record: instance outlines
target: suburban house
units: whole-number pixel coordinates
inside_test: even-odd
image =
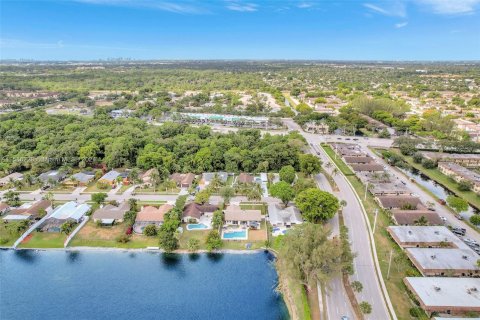
[[[81,186],[85,186],[87,185],[94,180],[95,176],[93,172],[80,172],[73,175],[64,182],[65,185]]]
[[[224,217],[226,225],[233,225],[253,227],[259,229],[262,218],[261,210],[253,209],[243,210],[240,206],[234,205],[229,205],[224,211]]]
[[[362,151],[360,146],[355,144],[334,143],[331,145],[335,152],[343,157],[364,157],[367,155]]]
[[[147,206],[143,206],[137,214],[135,222],[133,228],[136,233],[143,233],[144,228],[149,225],[161,226],[164,221],[164,215],[172,209],[173,209],[173,205],[168,204],[164,204],[159,207]]]
[[[391,211],[393,219],[397,225],[414,225],[418,223],[421,219],[425,219],[428,225],[443,225],[443,222],[439,215],[435,212],[427,209],[413,210],[403,210],[395,209]]]
[[[292,227],[290,226],[303,223],[303,219],[300,212],[296,207],[292,205],[285,207],[280,204],[269,204],[268,209],[269,221],[272,227]]]
[[[384,169],[382,165],[375,163],[370,163],[366,164],[350,164],[350,167],[356,172],[371,172],[371,173],[375,172],[380,173],[384,172]]]
[[[50,185],[58,183],[63,180],[66,176],[66,174],[65,173],[58,170],[53,170],[41,174],[38,176],[38,180],[42,182],[45,185]]]
[[[111,225],[116,222],[119,223],[123,222],[125,213],[130,210],[130,205],[126,200],[117,206],[115,206],[110,204],[106,205],[99,209],[94,212],[92,216],[94,222],[101,221],[102,224]]]
[[[196,221],[198,223],[201,217],[205,215],[206,216],[212,216],[214,212],[220,209],[216,206],[211,204],[198,204],[194,202],[191,202],[185,206],[182,215],[182,221],[186,223],[188,223],[192,221]]]
[[[44,231],[51,232],[59,232],[62,230],[60,228],[62,224],[68,221],[73,221],[79,223],[90,210],[91,206],[87,204],[80,204],[74,201],[70,201],[59,207],[54,210],[46,220],[39,228]]]
[[[3,187],[7,185],[12,181],[16,181],[24,179],[23,178],[23,174],[16,172],[14,172],[4,177],[0,178],[0,187]]]
[[[243,172],[239,174],[236,181],[238,183],[245,184],[249,184],[254,182],[254,177],[251,175]]]
[[[20,206],[21,207],[12,208],[9,212],[10,214],[15,215],[22,215],[27,216],[32,219],[40,219],[40,213],[44,212],[47,214],[51,212],[52,210],[52,204],[50,201],[46,200],[41,200],[31,203],[25,203]]]
[[[226,172],[216,172],[214,173],[203,173],[202,176],[202,181],[201,181],[204,186],[208,186],[215,176],[223,183],[226,183],[228,178],[228,173]]]
[[[413,210],[423,208],[423,206],[419,198],[413,196],[407,195],[393,196],[390,195],[386,196],[376,196],[377,201],[383,209],[392,210],[392,209]]]
[[[470,248],[461,249],[449,248],[407,248],[405,251],[412,262],[421,273],[424,276],[444,276],[467,277],[476,277],[480,276],[480,269],[477,265],[478,255]]]
[[[147,186],[151,186],[152,184],[152,173],[155,172],[155,168],[153,168],[146,171],[146,172],[142,174],[141,179],[143,184]]]
[[[192,173],[175,173],[171,175],[170,174],[170,179],[176,182],[177,186],[181,188],[190,188],[193,184],[194,179],[195,181],[195,175]]]
[[[107,183],[111,186],[115,186],[117,182],[117,178],[120,176],[120,172],[113,170],[111,170],[102,176],[98,181],[98,182],[102,182]]]
[[[430,316],[433,312],[437,313],[453,315],[464,315],[469,312],[480,312],[480,278],[463,278],[441,277],[405,277],[404,282],[407,287],[415,296],[419,302],[422,309]]]
[[[465,249],[470,248],[456,236],[445,226],[387,226],[387,231],[396,243],[402,248],[417,247],[428,248],[443,247],[443,248],[447,247]]]
[[[329,125],[324,122],[320,121],[318,122],[312,121],[308,121],[310,122],[305,123],[304,128],[306,132],[309,132],[319,134],[328,134],[329,132]],[[328,109],[331,111],[332,111],[332,109]]]

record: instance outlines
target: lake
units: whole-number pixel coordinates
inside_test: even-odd
[[[272,263],[273,257],[266,253],[242,254],[228,254],[166,255],[160,253],[115,251],[80,251],[76,252],[58,251],[0,250],[0,316],[1,320],[20,319],[208,319],[289,319],[288,312],[281,296],[276,293],[277,275]]]

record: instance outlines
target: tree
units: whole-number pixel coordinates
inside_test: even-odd
[[[300,155],[299,159],[300,163],[300,171],[308,175],[317,174],[321,171],[322,162],[319,158],[311,154],[302,154],[304,155]]]
[[[54,198],[54,194],[51,192],[49,192],[43,196],[43,199],[48,201],[52,204],[52,208],[56,207],[55,206],[54,201],[53,203]]]
[[[209,252],[210,251],[219,249],[222,247],[223,243],[220,236],[219,232],[216,230],[211,230],[207,236],[206,242],[206,246]]]
[[[104,202],[108,195],[105,193],[95,193],[91,195],[91,200],[96,203],[99,204],[105,203]]]
[[[450,194],[447,198],[447,204],[458,213],[469,210],[468,209],[468,202],[464,200],[461,198],[451,195]]]
[[[308,221],[314,223],[323,223],[332,218],[339,209],[340,205],[338,199],[330,193],[315,188],[311,188],[304,191],[297,195],[295,202],[297,206],[302,213],[303,217]]]
[[[227,204],[230,202],[231,198],[235,195],[235,191],[232,187],[228,186],[227,186],[220,188],[220,194],[224,200],[224,203]]]
[[[221,210],[218,210],[213,213],[212,222],[212,227],[214,230],[218,230],[223,224],[223,214]]]
[[[359,293],[363,290],[363,286],[361,282],[359,281],[353,281],[351,284],[352,289],[356,292]]]
[[[248,200],[261,200],[263,194],[263,190],[261,188],[260,184],[255,183],[247,190],[246,195]]]
[[[427,169],[434,169],[437,165],[437,164],[434,160],[428,159],[423,159],[422,162],[421,161],[423,167]]]
[[[460,181],[458,184],[458,189],[461,191],[466,192],[471,190],[473,186],[471,182],[467,181]]]
[[[143,234],[147,236],[156,236],[158,232],[156,226],[152,224],[150,224],[146,226],[143,231]]]
[[[19,193],[12,190],[8,190],[4,195],[4,198],[7,204],[10,206],[16,207],[21,205],[19,194]]]
[[[153,169],[150,175],[150,182],[153,188],[153,192],[156,192],[156,190],[161,183],[161,178],[158,169]]]
[[[414,162],[418,164],[422,163],[422,161],[424,158],[422,154],[423,153],[417,152],[415,153],[414,153],[412,157]]]
[[[190,238],[187,245],[188,249],[190,252],[194,252],[198,250],[200,247],[200,241],[198,239],[194,238]]]
[[[285,235],[281,246],[279,250],[279,258],[276,262],[287,272],[289,276],[305,286],[309,289],[316,286],[316,283],[326,284],[334,277],[340,275],[347,262],[343,260],[343,248],[340,239],[336,238],[331,238],[331,230],[322,225],[317,225],[306,222],[293,228]]]
[[[475,214],[471,216],[469,220],[470,220],[470,222],[474,225],[478,225],[476,226],[480,225],[480,215],[476,214]]]
[[[414,225],[417,226],[428,226],[429,224],[429,223],[426,217],[422,215],[421,217],[414,221]]]
[[[270,194],[274,197],[278,198],[283,202],[284,206],[288,205],[289,201],[293,200],[295,196],[295,193],[292,187],[288,183],[284,181],[280,181],[280,182],[273,184],[270,188]]]
[[[294,168],[290,165],[289,165],[281,168],[279,172],[280,180],[283,181],[288,182],[286,183],[292,184],[295,179],[296,173]]]
[[[76,222],[72,220],[69,220],[67,221],[61,225],[61,232],[67,234],[67,235],[71,233],[73,230],[76,224]]]
[[[211,195],[210,192],[210,190],[206,189],[204,189],[200,191],[195,195],[195,203],[200,204],[204,204],[208,202]]]
[[[369,302],[363,301],[359,304],[360,309],[363,314],[370,314],[372,311],[372,307]]]
[[[159,244],[161,248],[162,248],[168,253],[172,252],[178,248],[178,240],[176,237],[174,232],[163,230],[161,229],[159,233]]]

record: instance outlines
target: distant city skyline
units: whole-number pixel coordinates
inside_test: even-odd
[[[15,1],[7,0],[0,3],[0,59],[62,60],[93,60],[115,58],[128,58],[138,60],[187,60],[191,59],[264,60],[381,60],[385,61],[480,60],[480,18],[478,12],[480,8],[480,0],[421,0],[363,1],[217,1],[93,0],[61,0]]]

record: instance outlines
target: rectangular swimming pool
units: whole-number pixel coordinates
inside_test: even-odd
[[[201,224],[188,224],[187,226],[187,230],[203,230],[208,229],[210,228],[206,225],[199,223]]]
[[[248,235],[246,230],[242,230],[240,231],[229,231],[223,232],[222,238],[228,240],[246,240],[248,239]]]

